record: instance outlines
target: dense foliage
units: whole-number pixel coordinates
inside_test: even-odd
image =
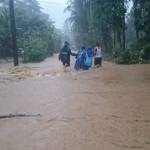
[[[59,49],[61,41],[61,35],[60,31],[56,30],[53,24],[48,15],[42,12],[38,2],[36,1],[38,0],[15,0],[15,13],[17,33],[17,39],[18,49],[25,62],[30,62],[28,61],[36,62],[41,61],[48,56],[53,55],[54,52]],[[0,3],[0,53],[0,57],[11,57],[12,55],[11,43],[9,15],[9,11],[8,0],[1,0]]]
[[[111,0],[69,0],[67,10],[71,12],[71,15],[68,21],[71,22],[72,30],[78,47],[82,45],[89,45],[93,46],[98,40],[101,44],[106,57],[116,61],[118,63],[147,63],[150,59],[150,2],[146,0],[115,0],[117,1]],[[129,14],[128,12],[128,7],[134,4]]]

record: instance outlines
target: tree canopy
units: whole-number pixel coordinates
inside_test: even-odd
[[[17,40],[18,48],[24,51],[24,58],[23,56],[24,61],[28,62],[29,61],[39,61],[43,60],[46,56],[51,55],[53,54],[60,45],[61,36],[57,36],[60,35],[60,31],[56,30],[54,26],[52,21],[47,14],[44,13],[40,10],[42,9],[39,4],[37,0],[16,0],[14,1],[15,11],[16,28],[17,32]],[[0,23],[1,21],[0,28],[0,57],[11,57],[12,55],[11,41],[10,30],[10,23],[9,8],[9,4],[8,0],[2,1],[4,0],[0,0]]]
[[[149,55],[150,47],[149,43],[150,41],[150,33],[149,35],[150,29],[150,2],[146,0],[115,0],[117,1],[111,0],[69,0],[67,10],[71,12],[71,17],[67,20],[70,21],[75,38],[78,46],[85,45],[89,45],[93,46],[98,40],[102,46],[106,56],[120,63],[134,63],[145,62],[146,56],[148,61],[150,58],[150,53]],[[133,2],[133,7],[128,14],[128,6],[132,4]],[[132,34],[128,32],[132,30]],[[135,35],[136,32],[136,37]]]

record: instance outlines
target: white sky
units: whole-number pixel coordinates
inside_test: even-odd
[[[50,18],[55,22],[55,26],[58,28],[62,29],[64,25],[65,21],[69,15],[69,12],[65,13],[64,12],[65,7],[66,9],[67,3],[68,0],[38,0],[40,3],[41,7],[42,7],[44,12],[50,15]],[[132,3],[130,2],[128,6],[128,10],[129,12],[132,6]]]
[[[37,0],[39,1],[50,2],[55,3],[66,4],[67,2],[67,0]]]
[[[55,25],[56,27],[61,29],[63,26],[66,19],[68,15],[67,13],[64,13],[64,9],[65,9],[67,5],[67,1],[69,0],[38,0],[41,6],[42,7],[44,12],[50,15],[50,17],[55,23]]]

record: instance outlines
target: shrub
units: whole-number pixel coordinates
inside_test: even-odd
[[[44,29],[44,30],[32,33],[32,34],[22,38],[18,39],[18,44],[24,52],[21,56],[23,58],[23,62],[38,62],[43,61],[46,57],[51,56],[52,56],[55,51],[55,46],[54,42],[55,40],[53,36],[54,32],[48,29]]]
[[[46,50],[45,52],[38,49],[33,49],[31,50],[27,50],[24,52],[23,59],[24,62],[38,62],[43,61],[46,57]]]
[[[134,50],[127,49],[123,51],[124,50],[118,50],[120,49],[116,50],[113,54],[113,58],[114,62],[120,64],[124,64],[137,63],[137,57],[138,59],[137,52],[136,54]]]
[[[142,48],[140,53],[140,57],[141,59],[146,61],[150,61],[150,44],[148,44]]]

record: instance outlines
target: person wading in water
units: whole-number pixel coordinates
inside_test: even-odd
[[[69,67],[70,67],[70,56],[73,55],[71,56],[76,56],[76,54],[72,52],[71,51],[70,47],[68,46],[70,45],[66,40],[63,47],[60,51],[59,56],[59,60],[62,62],[63,66],[63,71],[66,72],[66,68]]]
[[[97,67],[101,67],[102,65],[102,51],[99,43],[97,43],[95,48],[94,51],[94,58],[95,56],[94,61],[94,65]]]

